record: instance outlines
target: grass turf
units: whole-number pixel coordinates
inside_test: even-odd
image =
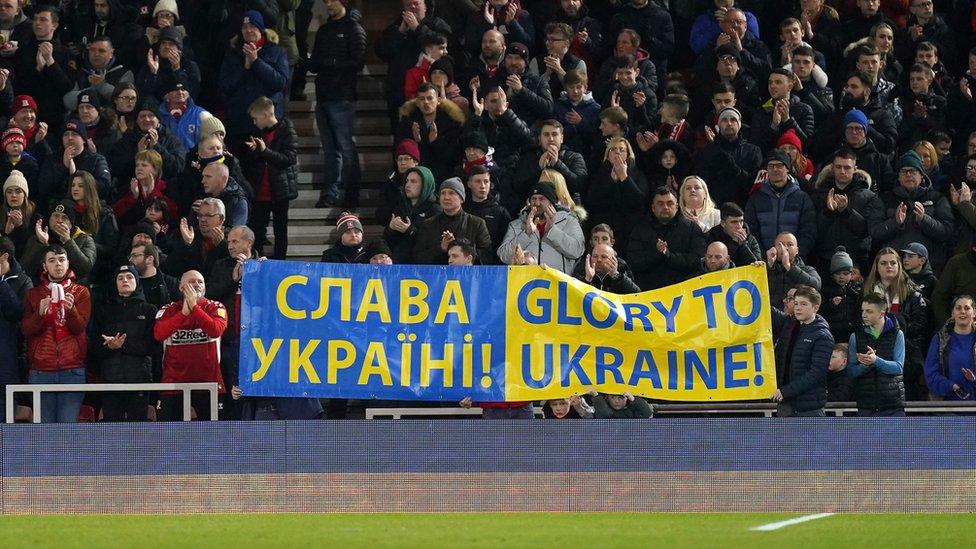
[[[803,514],[733,513],[665,514],[651,513],[522,513],[418,514],[316,514],[172,515],[162,516],[130,515],[0,516],[0,547],[84,547],[107,546],[194,547],[276,547],[321,544],[344,547],[550,547],[567,543],[584,547],[590,545],[617,547],[648,544],[683,547],[752,546],[772,543],[811,547],[959,547],[966,524],[973,525],[975,514],[846,514],[833,516],[768,532],[750,531],[752,527],[797,517]]]

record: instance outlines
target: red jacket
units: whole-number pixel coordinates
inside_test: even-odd
[[[57,341],[54,319],[49,315],[40,315],[40,301],[52,295],[46,274],[41,274],[41,283],[29,290],[25,297],[25,307],[20,329],[28,341],[28,358],[31,369],[41,371],[56,371],[84,367],[87,354],[87,339],[86,329],[91,313],[91,305],[90,294],[87,288],[74,282],[75,276],[71,270],[61,283],[64,287],[65,292],[74,295],[74,306],[70,309],[66,308],[64,329],[68,332]]]
[[[226,309],[222,303],[201,297],[188,316],[183,314],[183,300],[178,300],[164,306],[157,314],[154,329],[154,335],[157,340],[163,342],[163,383],[200,382],[217,382],[220,393],[226,393],[220,367],[220,339],[228,324]]]
[[[145,211],[155,198],[162,198],[167,206],[168,223],[172,224],[178,220],[178,209],[174,201],[164,193],[166,186],[165,180],[157,179],[152,190],[148,195],[143,194],[140,188],[140,196],[137,200],[131,192],[127,192],[116,201],[112,207],[120,226],[124,227],[135,224],[145,217]]]
[[[424,54],[416,65],[407,70],[404,81],[404,94],[405,99],[412,99],[416,97],[420,84],[424,83],[429,81],[429,74],[431,62]]]

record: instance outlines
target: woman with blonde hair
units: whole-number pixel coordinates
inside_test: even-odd
[[[923,352],[930,336],[928,305],[904,269],[898,252],[890,247],[884,247],[877,253],[863,287],[864,295],[876,293],[886,298],[889,312],[898,322],[906,340],[904,379],[907,400],[925,400],[928,396],[923,377]]]
[[[634,152],[627,139],[622,137],[612,137],[606,144],[603,162],[590,178],[584,202],[589,210],[590,222],[593,225],[604,223],[610,226],[617,236],[617,249],[625,251],[630,232],[646,210],[647,198],[649,194],[648,183],[643,173],[638,169]]]
[[[547,183],[555,188],[557,198],[560,204],[576,216],[581,223],[587,219],[588,215],[584,208],[576,203],[569,192],[564,176],[559,172],[553,169],[544,169],[540,175],[539,182]]]
[[[112,267],[111,263],[118,248],[120,236],[113,210],[106,202],[100,199],[97,189],[97,184],[93,176],[88,171],[78,170],[71,177],[67,198],[73,202],[77,220],[77,227],[92,236],[96,247],[96,261],[91,278],[97,280]]]
[[[720,212],[716,207],[710,196],[707,184],[703,179],[697,176],[687,176],[681,183],[678,195],[679,209],[685,217],[699,225],[704,233],[720,224],[721,218]]]
[[[932,184],[933,189],[943,192],[948,182],[948,177],[940,170],[939,158],[937,150],[933,144],[926,140],[920,140],[914,144],[913,149],[920,157],[927,176],[928,176]]]

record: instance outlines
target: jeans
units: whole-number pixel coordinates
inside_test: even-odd
[[[80,408],[84,397],[84,393],[41,393],[41,422],[46,423],[72,423],[77,422]],[[29,370],[28,380],[29,384],[82,384],[86,383],[85,367],[55,371],[47,371]]]
[[[267,243],[267,228],[269,220],[273,220],[274,234],[274,249],[270,259],[286,260],[287,256],[288,238],[288,221],[289,201],[283,199],[282,201],[254,202],[250,221],[248,225],[255,234],[255,248],[259,253],[263,252],[263,248]]]
[[[355,106],[354,101],[327,101],[316,103],[316,120],[321,140],[324,157],[324,182],[320,192],[320,197],[326,197],[338,202],[342,199],[343,192],[347,189],[358,194],[360,174],[360,167],[357,149],[353,141]]]

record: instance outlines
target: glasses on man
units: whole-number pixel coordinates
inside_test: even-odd
[[[209,219],[212,218],[217,217],[220,215],[215,213],[208,214],[198,213],[197,216],[199,218],[205,218]]]

